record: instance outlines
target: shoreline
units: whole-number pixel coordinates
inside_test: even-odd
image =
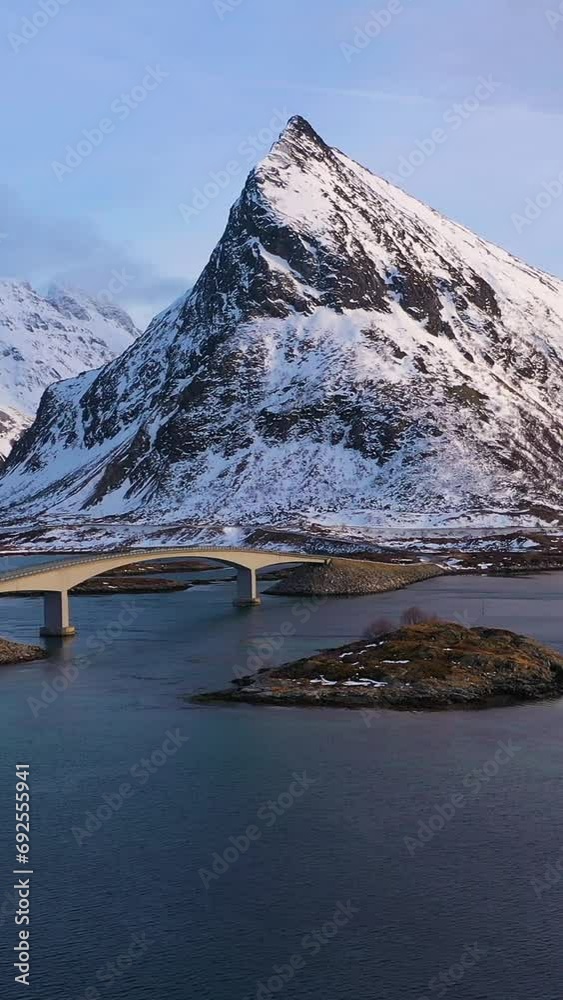
[[[22,643],[0,637],[0,666],[5,666],[16,665],[22,663],[34,662],[38,660],[48,658],[48,651],[43,647],[37,646],[26,643]]]
[[[93,577],[69,591],[70,596],[75,597],[112,596],[122,594],[135,594],[139,595],[175,593],[188,590],[195,586],[211,585],[212,581],[203,581],[194,583],[161,579],[151,581],[138,578],[133,578],[122,581],[116,582],[117,578],[107,577],[103,578]],[[0,599],[13,598],[42,598],[42,591],[16,591],[0,593]]]
[[[542,702],[557,701],[563,699],[563,686],[560,690],[537,694],[527,698],[504,696],[494,696],[481,702],[452,702],[440,704],[422,702],[418,703],[392,705],[351,696],[336,697],[332,700],[320,701],[298,695],[285,697],[281,699],[274,697],[243,696],[237,697],[236,693],[229,690],[214,692],[205,692],[180,696],[182,700],[200,707],[220,705],[224,707],[246,705],[254,707],[274,707],[278,709],[286,709],[299,708],[318,711],[341,709],[354,712],[363,711],[377,716],[381,712],[397,712],[417,714],[425,713],[462,712],[485,712],[492,709],[506,709],[527,704],[536,704]]]
[[[70,591],[70,595],[85,596],[94,596],[120,594],[137,594],[170,593],[188,590],[192,586],[191,582],[178,581],[155,577],[148,579],[142,577],[128,576],[109,575],[93,577],[76,586]]]

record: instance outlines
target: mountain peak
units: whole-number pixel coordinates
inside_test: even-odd
[[[44,390],[53,382],[73,377],[89,368],[98,368],[121,353],[132,344],[138,333],[128,315],[109,306],[94,307],[89,299],[54,285],[46,295],[41,295],[26,281],[0,280],[0,450],[0,464],[21,431],[31,423]]]
[[[160,519],[179,518],[235,523],[368,525],[380,522],[494,524],[563,519],[559,486],[563,472],[563,284],[524,264],[396,188],[326,143],[303,117],[293,117],[266,158],[251,173],[230,214],[228,224],[189,298],[161,314],[127,352],[100,371],[48,389],[34,424],[11,456],[0,487],[0,505],[30,512],[121,514],[134,511]]]
[[[295,115],[289,119],[280,137],[280,141],[289,140],[293,140],[296,138],[306,138],[307,140],[315,142],[324,147],[326,144],[322,138],[305,118],[299,115]]]
[[[287,166],[290,162],[297,163],[301,168],[305,168],[310,161],[321,161],[332,154],[332,150],[306,119],[301,116],[298,115],[291,117],[269,153],[258,166],[258,172],[263,168],[267,170],[269,166]]]

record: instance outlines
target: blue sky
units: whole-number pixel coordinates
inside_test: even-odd
[[[4,0],[0,16],[2,111],[2,175],[0,191],[0,273],[42,284],[54,278],[99,292],[110,288],[114,271],[123,277],[115,297],[143,323],[195,280],[222,231],[229,210],[253,161],[265,153],[272,124],[298,112],[308,118],[323,137],[382,175],[390,177],[441,127],[446,136],[430,155],[414,156],[417,166],[402,182],[403,188],[535,264],[563,277],[563,198],[552,194],[534,221],[518,226],[513,220],[563,169],[563,17],[557,0],[377,0],[372,4],[259,0]],[[186,220],[180,210],[233,161],[238,168],[227,184]],[[474,108],[476,90],[482,77],[495,83],[491,93]],[[88,151],[86,133],[100,140],[87,155],[66,159],[79,142]],[[453,105],[470,106],[459,127],[451,127]]]

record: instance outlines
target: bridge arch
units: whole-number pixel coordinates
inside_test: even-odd
[[[253,549],[191,546],[174,548],[170,547],[132,550],[107,553],[94,553],[71,560],[37,564],[33,567],[0,574],[0,593],[36,592],[44,594],[44,624],[41,630],[42,635],[63,637],[75,634],[76,630],[70,622],[68,591],[93,577],[128,565],[161,559],[188,557],[211,560],[234,568],[237,572],[237,597],[234,603],[241,608],[260,604],[256,576],[257,571],[266,567],[291,563],[307,563],[322,564],[330,561],[325,558],[292,552],[281,553]]]

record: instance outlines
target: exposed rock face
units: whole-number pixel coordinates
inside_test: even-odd
[[[13,453],[0,486],[0,504],[15,510],[101,516],[131,512],[160,520],[182,517],[226,523],[308,523],[362,525],[387,521],[448,523],[469,521],[554,519],[563,515],[560,488],[563,477],[563,283],[520,262],[377,177],[323,141],[303,119],[294,118],[268,156],[251,173],[206,268],[190,293],[157,317],[127,352],[101,370],[51,387],[44,396],[36,422]]]
[[[235,681],[233,690],[198,697],[200,701],[220,700],[355,707],[378,707],[390,709],[430,709],[456,707],[480,707],[560,696],[563,692],[563,656],[534,640],[504,630],[480,628],[468,629],[458,624],[433,622],[405,627],[378,637],[320,653],[284,667],[260,671],[254,676]]]
[[[98,368],[125,350],[139,333],[128,314],[115,305],[95,300],[83,293],[52,287],[46,297],[40,295],[26,282],[0,281],[0,460],[8,454],[13,443],[32,422],[44,391],[50,384],[88,369]]]

